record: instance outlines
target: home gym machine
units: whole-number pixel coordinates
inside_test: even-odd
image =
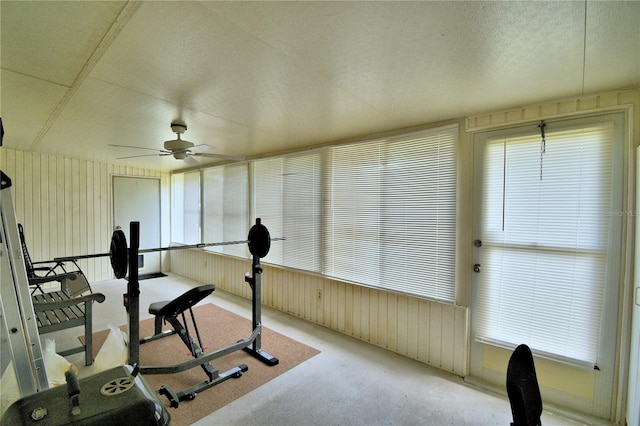
[[[109,256],[116,278],[124,278],[129,271],[127,292],[124,296],[124,304],[128,314],[129,340],[129,365],[138,365],[141,374],[174,374],[200,366],[207,375],[207,380],[177,393],[164,386],[158,391],[168,398],[172,407],[177,408],[180,401],[195,399],[197,393],[216,385],[230,378],[239,378],[248,368],[244,363],[220,374],[210,361],[237,351],[242,350],[269,366],[275,366],[279,362],[277,358],[261,349],[262,324],[261,315],[261,275],[263,270],[259,260],[269,253],[271,241],[285,240],[282,238],[271,238],[268,229],[261,223],[261,219],[257,218],[255,223],[250,229],[247,240],[174,246],[139,250],[139,222],[130,222],[130,244],[128,248],[125,233],[118,229],[113,233],[109,253],[58,258],[54,260],[60,261]],[[140,339],[139,332],[139,306],[138,255],[141,253],[199,248],[232,244],[247,244],[252,257],[252,272],[245,274],[245,280],[252,288],[252,332],[249,337],[210,353],[204,353],[191,308],[214,291],[215,287],[211,285],[195,288],[173,300],[154,303],[149,307],[149,312],[156,316],[155,335]],[[179,364],[167,366],[148,366],[140,365],[139,346],[142,344],[177,333],[191,352],[193,359]],[[199,346],[189,334],[184,317],[185,310],[190,310]],[[162,332],[158,324],[165,320],[173,326],[173,330]],[[179,323],[178,315],[183,317],[183,324]]]

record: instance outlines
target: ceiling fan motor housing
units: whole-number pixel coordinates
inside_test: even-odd
[[[164,149],[170,151],[183,151],[193,147],[195,145],[192,142],[180,139],[178,135],[178,139],[165,141],[164,144]]]
[[[186,123],[180,120],[174,120],[171,124],[171,128],[173,132],[177,134],[177,139],[164,142],[164,149],[172,152],[174,158],[179,159],[183,159],[188,156],[188,152],[186,152],[188,149],[193,147],[194,143],[181,139],[180,135],[184,133],[187,129]]]

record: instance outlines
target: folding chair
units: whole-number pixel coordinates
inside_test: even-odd
[[[23,226],[18,224],[19,233],[25,266],[29,283],[33,289],[31,293],[33,296],[36,292],[45,293],[41,285],[48,282],[59,281],[61,290],[68,294],[70,298],[74,298],[86,292],[93,293],[90,285],[85,275],[75,260],[70,262],[73,266],[73,270],[66,270],[70,266],[65,266],[65,262],[53,261],[43,261],[33,262],[30,256],[25,239]]]
[[[63,356],[81,352],[85,352],[85,364],[90,366],[93,362],[92,353],[92,306],[93,302],[102,303],[106,297],[100,293],[93,293],[86,277],[79,267],[76,262],[72,262],[77,270],[67,271],[63,262],[52,261],[44,262],[32,262],[26,245],[23,226],[18,223],[18,228],[25,267],[29,284],[33,289],[31,296],[39,335],[80,326],[84,326],[84,344],[59,352]],[[58,280],[61,289],[43,289],[41,284]],[[44,273],[39,276],[36,272]],[[83,296],[84,292],[90,293]]]

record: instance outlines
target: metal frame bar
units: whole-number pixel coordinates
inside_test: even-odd
[[[35,313],[33,308],[25,266],[22,257],[22,252],[13,202],[11,194],[11,179],[0,170],[1,179],[0,188],[0,214],[2,218],[2,227],[0,235],[0,271],[2,279],[0,286],[0,302],[3,332],[9,349],[20,393],[23,397],[48,388],[49,385],[44,364],[43,354],[38,332]],[[2,369],[3,374],[7,366],[3,362]]]

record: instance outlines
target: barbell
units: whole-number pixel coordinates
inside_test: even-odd
[[[248,248],[252,255],[261,258],[265,257],[268,253],[271,245],[271,241],[278,241],[285,240],[285,237],[271,238],[268,229],[262,224],[258,217],[255,224],[250,229],[247,240],[232,241],[173,246],[144,249],[139,250],[138,253],[145,253],[188,249],[241,244],[248,244]],[[61,262],[103,257],[109,257],[114,273],[117,278],[125,278],[128,268],[128,248],[125,233],[120,229],[116,229],[113,233],[110,245],[110,251],[107,253],[102,253],[54,258],[55,261]]]

